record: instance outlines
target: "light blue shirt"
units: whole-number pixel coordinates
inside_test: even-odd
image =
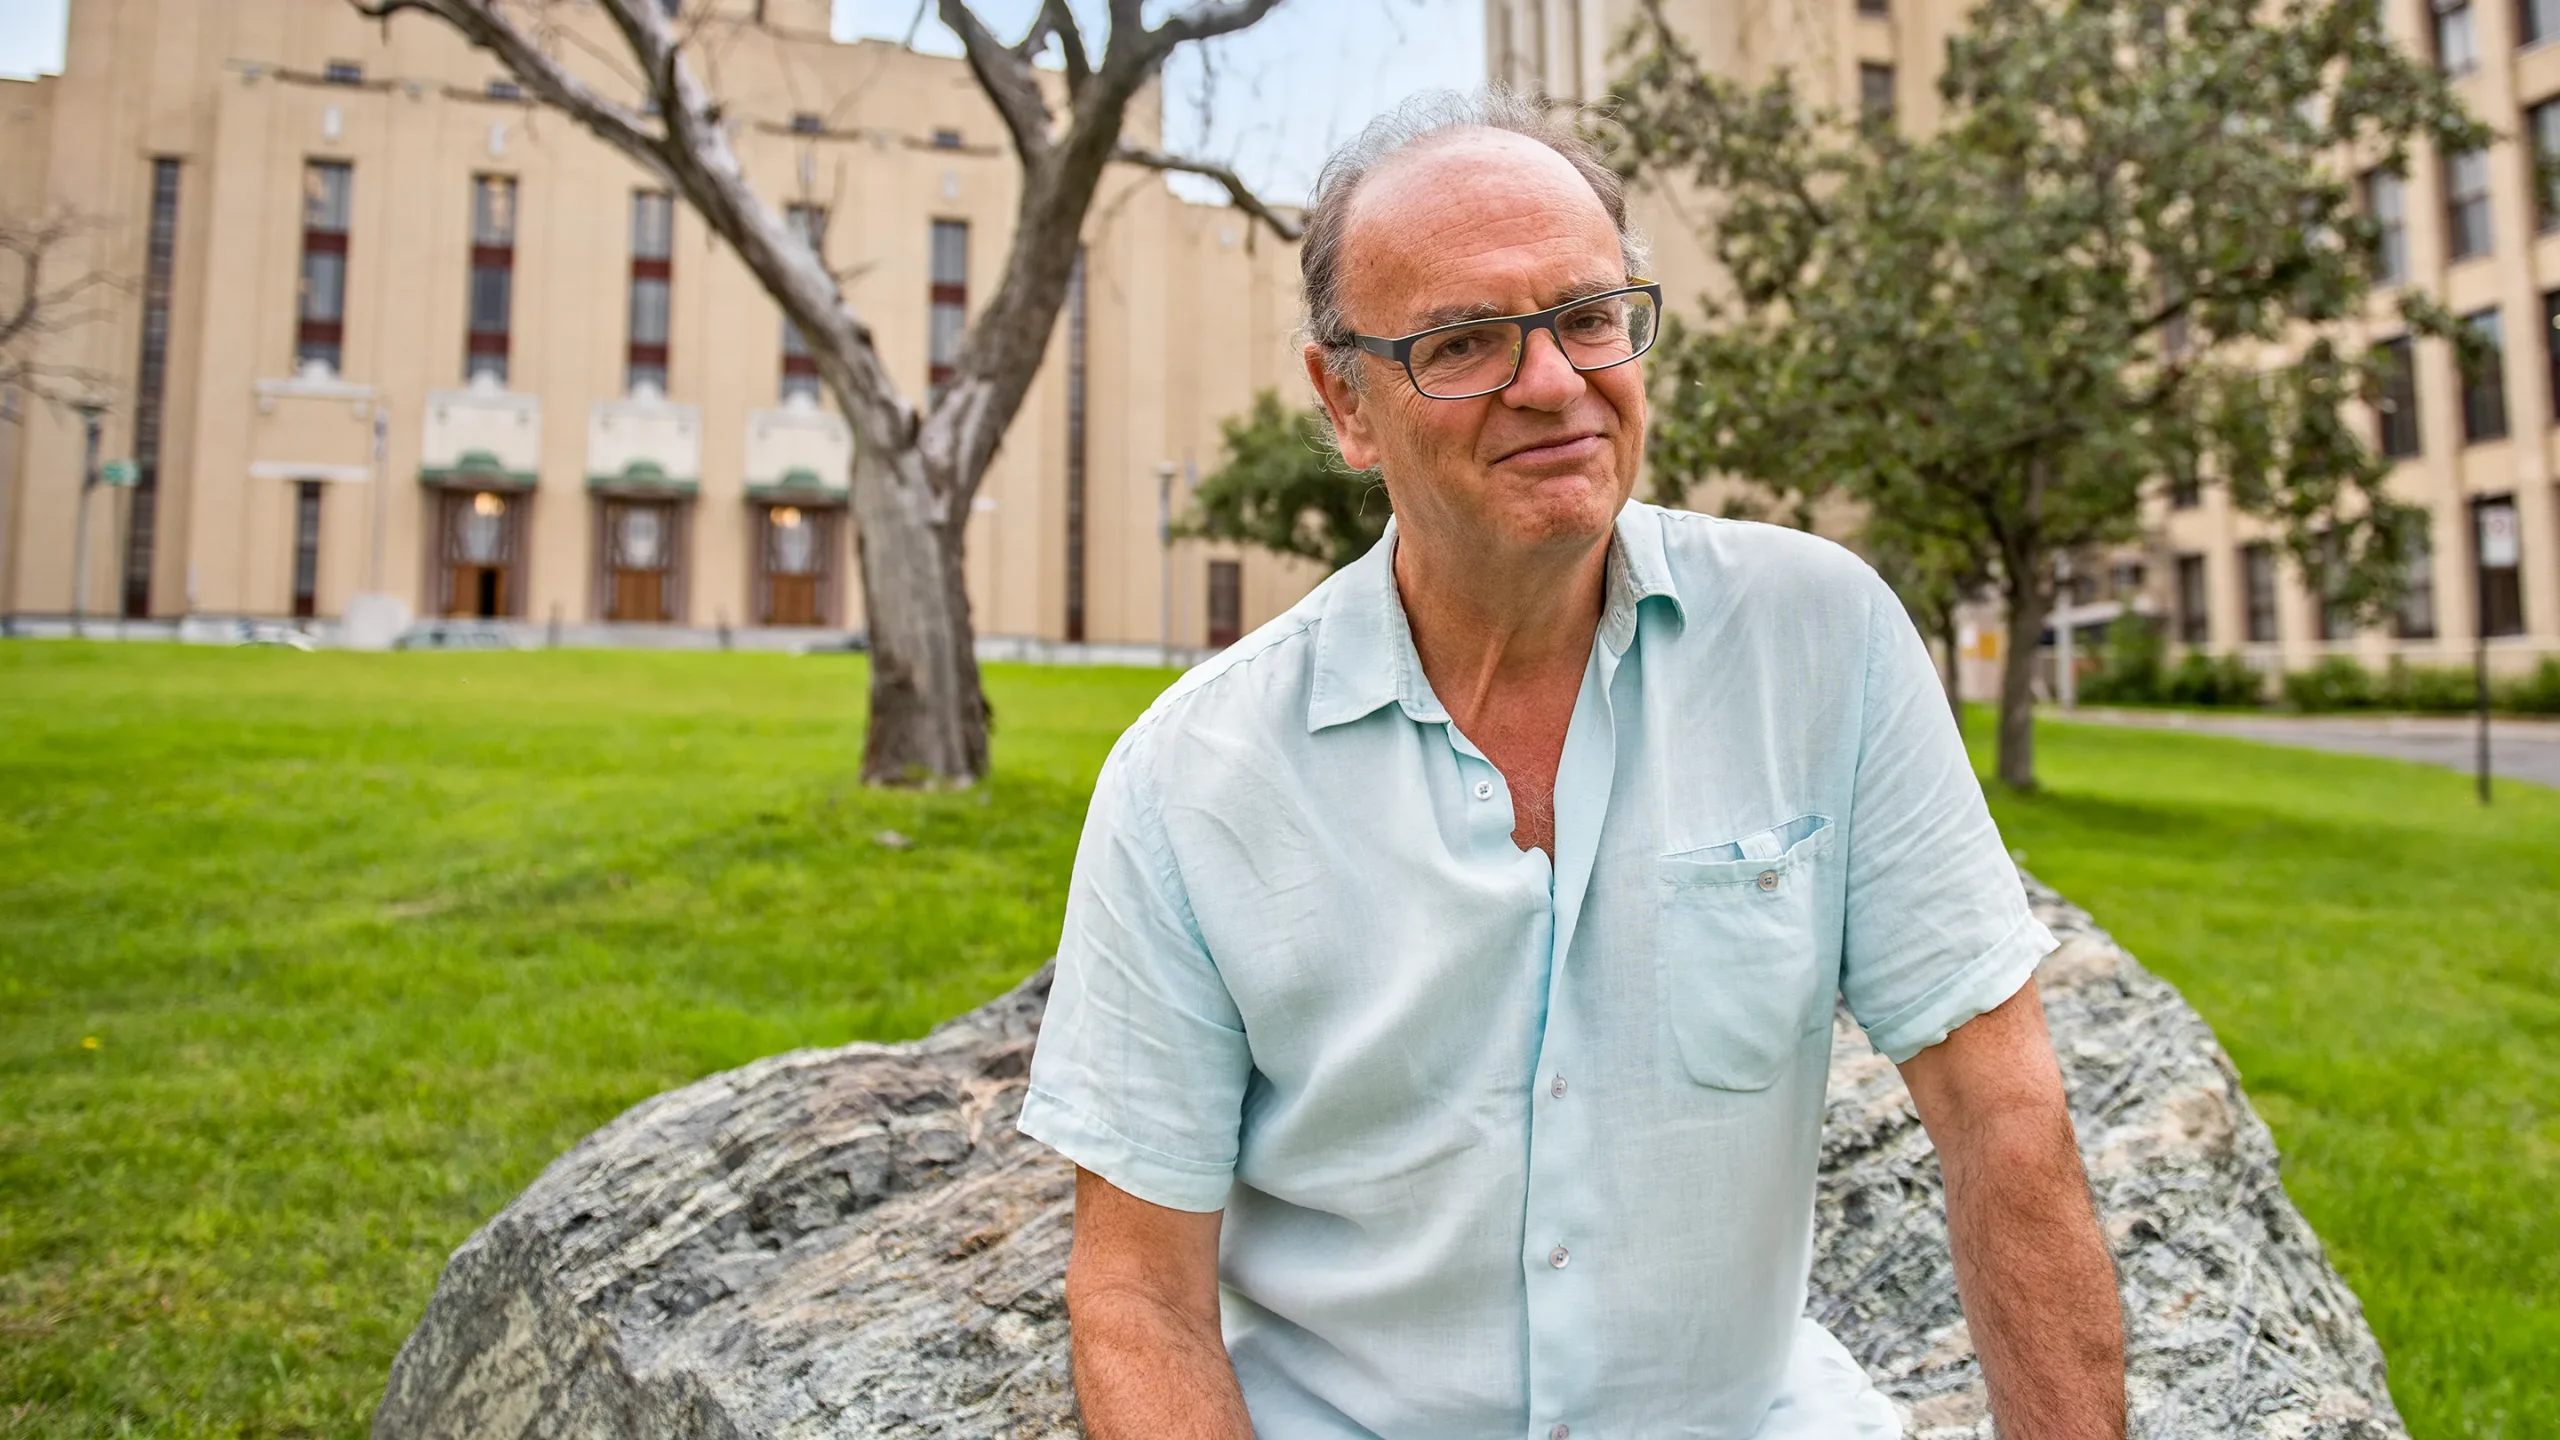
[[[2014,994],[2054,941],[2030,913],[1920,640],[1891,591],[1851,553],[1811,535],[1630,503],[1616,522],[1602,618],[1555,779],[1555,855],[1518,849],[1506,780],[1457,727],[1422,675],[1392,573],[1394,536],[1169,691],[1120,739],[1100,777],[1074,868],[1056,977],[1019,1126],[1134,1196],[1171,1208],[1225,1212],[1220,1255],[1225,1342],[1262,1437],[1732,1437],[1892,1435],[1892,1414],[1833,1340],[1802,1320],[1833,997],[1898,1061]]]

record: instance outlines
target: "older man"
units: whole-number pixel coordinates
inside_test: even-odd
[[[1899,1433],[1893,1411],[1836,1341],[1802,1316],[1834,996],[1900,1066],[1942,1158],[1963,1302],[2004,1435],[2040,1440],[2124,1433],[2117,1305],[2031,977],[2053,940],[2030,915],[1915,633],[1891,592],[1851,554],[1810,535],[1630,504],[1647,416],[1641,365],[1661,297],[1641,279],[1617,181],[1590,150],[1513,100],[1444,98],[1376,123],[1321,178],[1304,245],[1309,369],[1349,465],[1381,475],[1396,519],[1374,551],[1170,691],[1120,740],[1100,778],[1074,873],[1055,986],[1020,1123],[1080,1166],[1068,1294],[1082,1414],[1096,1437],[1881,1438]]]

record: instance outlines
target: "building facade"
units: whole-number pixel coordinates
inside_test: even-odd
[[[93,491],[86,594],[73,600],[84,434],[74,409],[18,395],[0,433],[0,613],[270,620],[327,630],[359,595],[389,595],[415,614],[515,622],[646,644],[737,633],[773,641],[861,627],[861,595],[846,495],[854,438],[773,302],[695,215],[638,167],[523,95],[491,58],[422,14],[368,23],[343,0],[72,0],[64,74],[0,86],[0,214],[83,217],[50,273],[112,277],[84,321],[47,338],[42,360],[90,378],[105,457],[130,460],[134,484]],[[1199,541],[1160,545],[1159,508],[1218,461],[1218,424],[1267,386],[1296,394],[1296,253],[1234,212],[1184,202],[1154,172],[1114,167],[1089,215],[1074,296],[969,519],[967,576],[977,629],[991,637],[1195,648],[1220,644],[1283,609],[1319,577],[1306,566]],[[927,396],[1000,277],[1021,175],[999,121],[961,61],[829,37],[827,0],[680,0],[701,76],[716,92],[749,180],[827,260],[908,395]],[[573,42],[561,53],[617,84]]]
[[[2330,655],[2416,664],[2466,664],[2482,628],[2494,668],[2517,670],[2560,652],[2560,266],[2560,191],[2537,192],[2536,169],[2560,159],[2560,5],[2454,0],[2377,0],[2390,33],[2447,71],[2463,101],[2497,136],[2484,151],[2452,157],[2418,146],[2407,173],[2358,176],[2365,205],[2385,227],[2384,268],[2357,340],[2388,346],[2402,377],[2387,411],[2363,416],[2374,444],[2394,461],[2393,492],[2428,514],[2426,554],[2412,567],[2405,604],[2384,625],[2358,628],[2324,604],[2316,586],[2285,554],[2274,526],[2235,510],[2215,486],[2159,495],[2148,508],[2146,544],[2082,559],[2071,585],[2077,629],[2096,633],[2124,606],[2154,616],[2174,645],[2243,654],[2265,670],[2305,668]],[[1923,129],[1937,120],[1936,80],[1948,37],[1964,23],[1966,0],[1669,0],[1665,7],[1705,63],[1740,80],[1763,80],[1783,66],[1821,102]],[[1637,0],[1487,0],[1488,74],[1574,101],[1606,94],[1612,45],[1638,13]],[[2402,286],[2419,286],[2501,343],[2499,372],[2466,386],[2448,345],[2400,337],[2396,303]],[[1715,279],[1679,194],[1640,188],[1634,209],[1655,243],[1656,268],[1671,297],[1701,294]],[[1995,678],[1999,627],[1985,623],[1970,630],[1968,691],[1981,695]],[[1855,514],[1835,511],[1827,520],[1853,531]]]

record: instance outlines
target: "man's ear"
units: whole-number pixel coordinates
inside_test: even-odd
[[[1368,431],[1364,393],[1334,373],[1328,364],[1326,350],[1316,343],[1307,343],[1303,348],[1304,363],[1311,386],[1328,414],[1343,461],[1355,472],[1373,469],[1380,462],[1377,447]]]

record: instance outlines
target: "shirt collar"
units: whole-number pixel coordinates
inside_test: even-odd
[[[1309,732],[1360,719],[1393,701],[1418,723],[1442,723],[1450,719],[1423,676],[1394,578],[1393,559],[1398,527],[1391,517],[1380,541],[1329,582],[1315,636],[1314,670],[1308,705]],[[1615,521],[1604,583],[1604,607],[1598,634],[1613,654],[1623,654],[1635,638],[1641,601],[1660,595],[1685,619],[1685,609],[1672,579],[1664,547],[1660,511],[1631,500]]]

